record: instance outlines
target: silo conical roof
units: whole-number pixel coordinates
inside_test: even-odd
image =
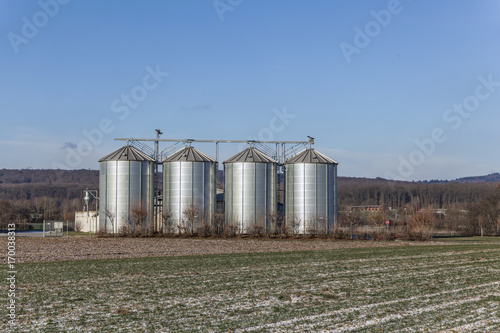
[[[298,153],[287,160],[286,160],[285,164],[298,163],[310,163],[331,164],[338,164],[337,162],[323,154],[311,148],[308,148]]]
[[[163,163],[168,162],[179,162],[177,161],[186,162],[216,162],[214,159],[196,149],[192,147],[185,147],[180,150],[174,153],[166,158],[162,161]]]
[[[97,162],[114,161],[149,161],[153,162],[154,159],[132,146],[127,145],[104,157]]]
[[[251,147],[250,147],[237,154],[222,163],[239,163],[243,162],[262,163],[278,163],[278,162],[256,149]]]

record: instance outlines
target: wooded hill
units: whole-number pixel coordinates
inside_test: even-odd
[[[90,186],[98,185],[99,181],[99,170],[87,170],[83,169],[77,170],[62,170],[40,169],[0,169],[0,184],[33,184],[37,183],[52,184],[88,184]]]
[[[83,189],[88,188],[94,189],[98,188],[99,180],[99,171],[95,170],[39,170],[23,169],[19,170],[5,169],[0,169],[0,199],[7,200],[31,200],[38,197],[50,197],[59,200],[83,198]]]
[[[452,181],[444,181],[436,180],[421,182],[390,181],[382,178],[371,179],[367,178],[343,177],[338,177],[338,201],[339,207],[366,205],[384,205],[395,208],[402,208],[410,204],[422,207],[432,206],[438,208],[457,206],[463,207],[482,199],[492,192],[500,183],[500,173],[484,176],[463,178]],[[31,200],[38,197],[49,197],[61,202],[65,200],[82,199],[84,188],[98,189],[99,183],[99,170],[41,170],[23,169],[19,170],[5,169],[0,169],[0,200]],[[222,189],[223,179],[223,171],[219,170],[217,174],[218,187]]]
[[[466,209],[468,205],[483,199],[492,193],[500,184],[500,174],[496,173],[487,176],[469,177],[457,179],[452,181],[438,180],[415,182],[393,181],[380,178],[372,179],[348,177],[339,177],[338,182],[338,201],[339,207],[366,205],[384,205],[394,208],[403,208],[411,205],[417,207],[450,208],[450,207]]]

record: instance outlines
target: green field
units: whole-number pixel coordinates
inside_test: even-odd
[[[11,331],[48,332],[74,331],[91,332],[109,331],[136,332],[196,332],[201,331],[224,332],[313,332],[317,331],[354,332],[428,331],[467,332],[500,332],[500,243],[475,243],[471,237],[459,245],[415,246],[281,253],[220,255],[18,264],[18,323]],[[1,330],[6,331],[11,327],[3,320]],[[6,318],[6,311],[3,305],[0,310],[2,318]],[[2,298],[6,302],[4,287]]]

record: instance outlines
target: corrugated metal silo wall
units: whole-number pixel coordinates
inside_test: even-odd
[[[225,221],[226,225],[236,225],[239,233],[250,233],[255,230],[255,226],[262,228],[262,231],[273,232],[275,227],[270,224],[269,214],[277,215],[277,166],[273,163],[259,163],[244,162],[240,163],[225,163],[225,195]]]
[[[335,164],[304,163],[286,164],[285,211],[286,225],[293,228],[294,232],[301,234],[316,232],[330,232],[337,220],[337,188],[336,184],[337,170]]]
[[[215,212],[216,198],[216,167],[214,162],[196,162],[174,161],[163,163],[163,212],[169,212],[171,216],[168,221],[165,221],[164,227],[173,232],[178,232],[183,230],[183,228],[190,228],[194,231],[204,223],[212,225]],[[191,209],[195,209],[197,213],[194,222],[193,226],[189,225],[185,211]]]
[[[153,205],[153,163],[148,161],[105,161],[100,163],[100,196],[99,227],[102,231],[104,229],[110,232],[119,232],[124,227],[132,227],[134,226],[131,220],[131,209],[142,207],[147,211],[147,219],[146,224],[152,227],[154,218]],[[109,218],[109,214],[113,215],[114,221],[112,224]]]

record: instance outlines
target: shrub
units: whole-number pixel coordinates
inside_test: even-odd
[[[432,236],[433,228],[433,224],[434,218],[431,212],[426,212],[422,212],[414,213],[408,226],[408,238],[411,240],[424,241],[431,240]]]

